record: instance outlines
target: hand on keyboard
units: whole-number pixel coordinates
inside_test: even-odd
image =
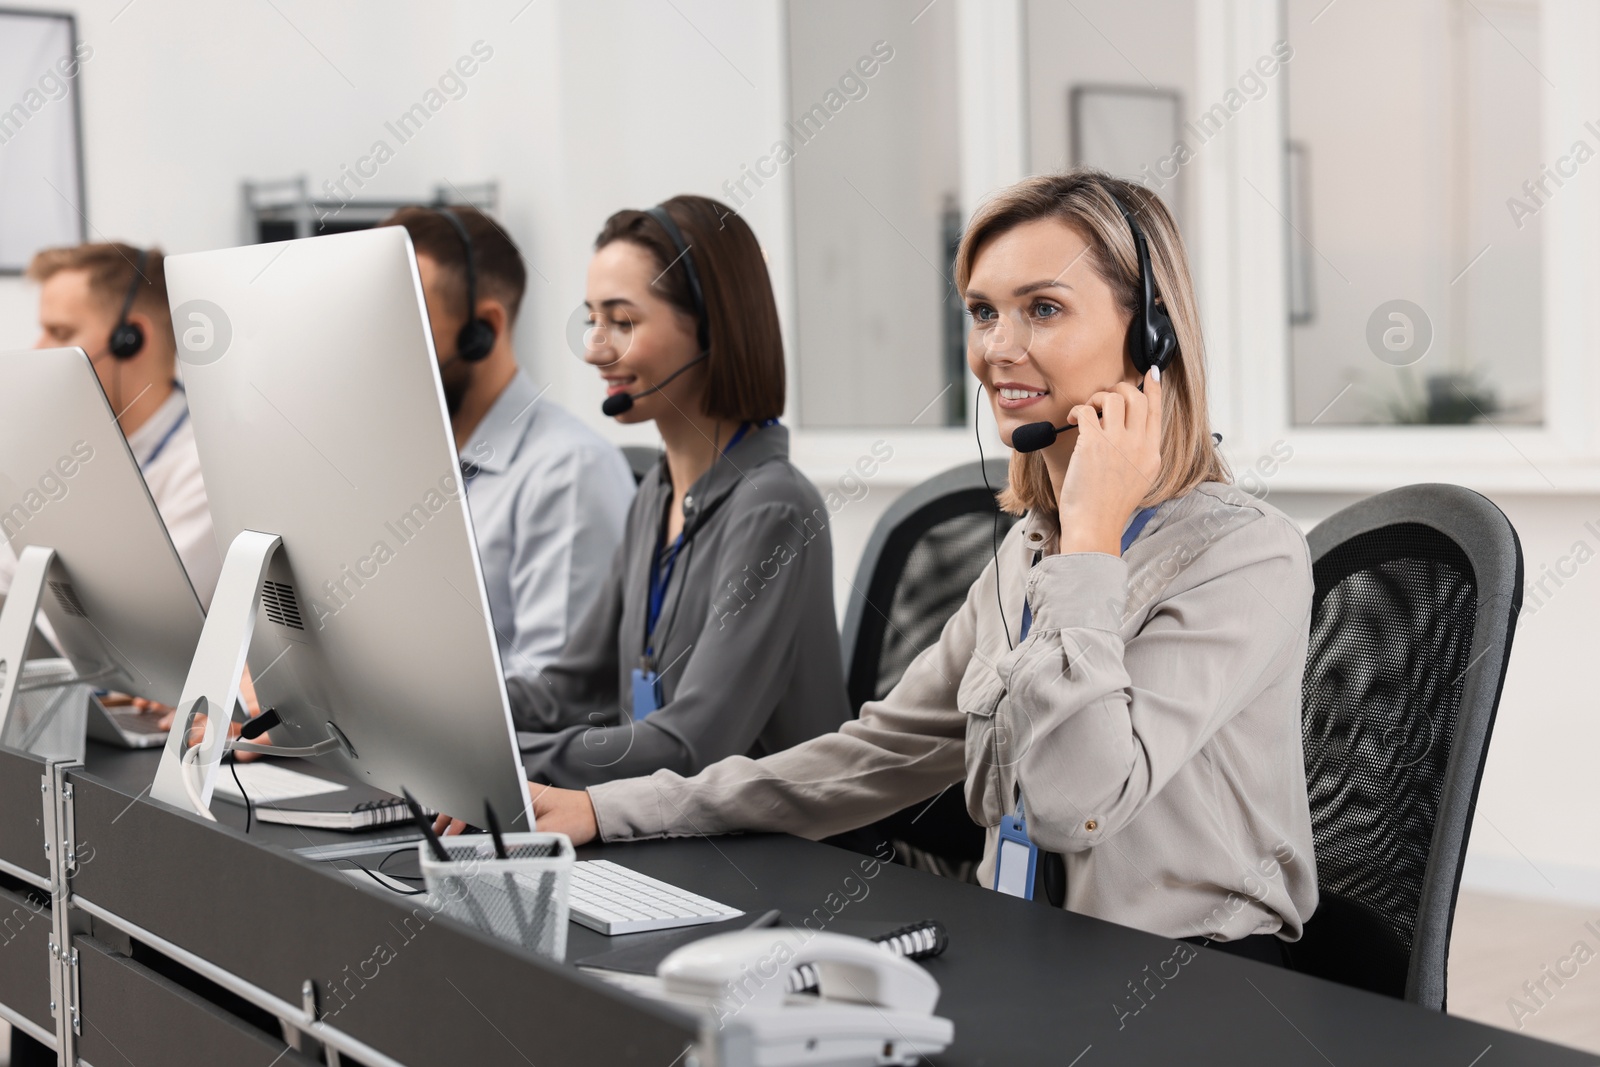
[[[586,790],[568,790],[528,782],[528,787],[533,803],[535,827],[538,831],[565,833],[575,846],[586,844],[598,837],[597,821],[592,803]],[[462,833],[468,826],[464,821],[440,814],[434,825],[435,832],[442,836],[452,836]]]

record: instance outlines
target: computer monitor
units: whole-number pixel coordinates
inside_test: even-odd
[[[236,670],[237,647],[222,635],[243,632],[259,701],[284,719],[272,732],[274,746],[307,747],[337,737],[340,749],[314,759],[362,782],[397,794],[406,786],[423,805],[476,822],[489,801],[506,827],[532,828],[531,810],[414,253],[405,228],[394,227],[167,257],[165,273],[199,455],[224,566],[195,665],[217,677]],[[151,795],[183,804],[182,778],[173,778],[176,729]],[[208,739],[198,761],[206,767],[204,804],[221,754]]]
[[[88,358],[81,348],[62,348],[0,353],[0,529],[19,558],[19,567],[0,617],[0,737],[13,704],[21,663],[34,636],[35,613],[42,608],[56,643],[84,682],[169,704],[176,704],[205,619],[203,610]]]

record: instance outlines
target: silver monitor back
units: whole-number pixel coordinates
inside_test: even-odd
[[[204,622],[204,612],[92,367],[82,348],[62,348],[0,353],[0,529],[18,555],[29,545],[52,548],[66,579],[52,578],[40,602],[58,643],[80,675],[98,686],[176,705]]]
[[[477,822],[488,799],[506,826],[531,827],[531,814],[474,538],[414,256],[406,230],[396,227],[168,257],[164,266],[198,448],[219,543],[226,549],[243,530],[279,535],[283,545],[268,570],[248,658],[262,707],[276,707],[286,724],[272,733],[275,744],[308,745],[327,739],[332,723],[354,751],[316,757],[354,778],[395,793],[407,786],[424,805]]]

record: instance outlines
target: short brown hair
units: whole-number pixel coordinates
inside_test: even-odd
[[[701,285],[709,329],[708,383],[703,414],[728,421],[761,421],[782,416],[787,392],[784,353],[777,309],[762,249],[752,230],[736,212],[714,199],[682,194],[661,204],[682,234]],[[625,209],[610,216],[594,243],[596,251],[615,241],[630,241],[650,254],[660,272],[652,284],[670,304],[692,318],[697,314],[686,271],[674,242],[659,222],[642,210]]]
[[[131,310],[137,310],[150,317],[169,339],[172,334],[171,316],[164,273],[164,254],[158,247],[145,250],[145,263],[139,268],[141,249],[121,242],[84,244],[42,250],[34,256],[27,270],[27,278],[41,284],[61,271],[80,270],[86,273],[90,292],[94,299],[103,306],[119,312],[131,287],[138,281]]]
[[[1087,262],[1110,287],[1120,307],[1132,313],[1139,307],[1140,275],[1136,248],[1130,227],[1113,200],[1113,195],[1135,215],[1147,240],[1156,292],[1169,314],[1178,339],[1178,351],[1162,373],[1163,422],[1160,446],[1161,472],[1140,507],[1181,496],[1205,481],[1231,482],[1232,476],[1211,435],[1206,402],[1204,344],[1194,289],[1178,225],[1161,199],[1147,188],[1091,168],[1076,168],[1068,173],[1030,177],[996,193],[979,207],[963,235],[956,257],[956,285],[965,293],[977,257],[987,242],[1021,224],[1045,218],[1059,219],[1077,232],[1088,245]],[[1007,488],[1000,496],[1001,508],[1016,514],[1032,509],[1057,510],[1054,489],[1041,453],[1012,453]]]
[[[479,296],[490,296],[505,305],[509,320],[514,323],[526,288],[527,272],[519,249],[491,217],[471,206],[456,206],[440,209],[418,205],[401,208],[378,225],[383,226],[397,225],[406,228],[417,255],[425,255],[441,266],[444,283],[464,309],[466,248],[457,230],[439,212],[447,209],[462,222],[471,240]]]

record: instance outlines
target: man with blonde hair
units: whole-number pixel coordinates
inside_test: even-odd
[[[208,606],[222,568],[182,384],[176,379],[176,348],[160,249],[139,249],[121,242],[88,244],[43,250],[33,258],[26,275],[40,287],[38,348],[81,346],[90,358],[116,418],[201,603]],[[9,1062],[18,1067],[55,1062],[54,1054],[24,1033],[13,1030]],[[9,543],[0,538],[0,600],[10,588],[18,560]]]
[[[176,348],[160,249],[139,249],[120,242],[88,244],[40,251],[29,264],[28,277],[40,286],[39,318],[41,331],[35,347],[80,347],[87,353],[199,598],[208,606],[220,572],[221,556],[214,538],[206,493],[182,385],[176,378]],[[0,593],[8,591],[17,561],[9,546],[0,541]]]

